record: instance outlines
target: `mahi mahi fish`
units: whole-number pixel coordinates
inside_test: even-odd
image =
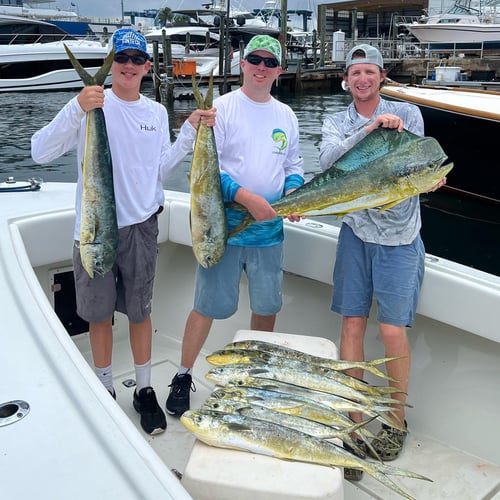
[[[285,216],[292,213],[303,215],[343,215],[358,210],[378,207],[382,210],[388,209],[408,198],[430,190],[453,168],[453,163],[443,165],[447,157],[437,140],[431,137],[420,137],[406,130],[399,132],[391,129],[379,128],[369,134],[325,171],[315,177],[292,193],[271,204],[278,216]],[[239,233],[255,221],[251,215],[247,214],[236,228],[231,231],[230,237]],[[323,213],[313,213],[324,209],[329,209]],[[232,204],[233,208],[238,208],[238,204]]]
[[[112,269],[117,256],[118,246],[118,228],[114,190],[112,162],[107,133],[104,113],[101,107],[86,112],[86,128],[85,149],[82,166],[83,180],[83,189],[81,202],[80,241],[80,253],[83,266],[90,277],[94,278],[95,274],[103,275]],[[69,48],[64,46],[73,66],[86,86],[95,85],[103,85],[113,62],[114,50],[107,56],[102,66],[94,76],[90,75],[73,55]]]
[[[222,366],[240,363],[243,364],[251,364],[257,367],[260,363],[266,366],[280,366],[291,370],[319,375],[333,379],[351,388],[376,396],[398,392],[403,392],[401,389],[390,386],[374,386],[349,375],[341,371],[299,360],[274,355],[270,353],[253,350],[235,349],[237,350],[222,350],[216,351],[206,357],[207,361],[212,364],[218,366]]]
[[[369,422],[365,422],[357,423],[346,429],[340,429],[304,418],[272,410],[263,406],[259,406],[242,400],[212,398],[207,399],[204,403],[202,409],[206,409],[220,412],[238,414],[272,422],[283,425],[322,439],[339,439],[353,448],[359,456],[365,457],[366,453],[357,444],[350,435]]]
[[[431,481],[422,475],[383,463],[369,462],[330,442],[278,424],[241,415],[230,414],[206,410],[188,410],[181,417],[182,424],[200,440],[209,445],[219,447],[246,451],[283,459],[310,463],[333,467],[348,467],[362,470],[405,498],[409,500],[414,500],[411,496],[399,487],[388,475],[393,475]]]
[[[199,123],[192,160],[190,174],[190,218],[192,245],[195,256],[199,264],[205,268],[216,265],[220,260],[225,252],[227,237],[227,219],[222,194],[220,174],[216,144],[214,132],[212,127]],[[192,80],[193,92],[199,109],[211,109],[213,100],[213,77],[210,77],[208,90],[204,100],[198,88],[194,74]]]
[[[294,398],[303,398],[315,402],[339,412],[356,412],[365,414],[372,418],[374,417],[391,427],[398,428],[401,430],[405,430],[399,422],[393,419],[385,413],[392,411],[392,407],[383,405],[377,405],[361,404],[347,398],[324,392],[311,389],[301,386],[280,381],[255,377],[240,377],[242,378],[229,380],[223,389],[227,391],[238,389],[242,390],[241,394],[249,393],[254,397],[267,397],[269,393],[275,394],[282,394],[286,397]]]
[[[225,346],[225,350],[241,349],[246,350],[253,350],[270,353],[280,356],[330,368],[336,370],[346,370],[354,368],[359,368],[371,372],[372,374],[385,379],[394,380],[375,367],[378,365],[398,359],[398,357],[376,359],[368,361],[352,361],[328,358],[312,355],[281,345],[258,340],[243,340],[230,343]]]
[[[344,433],[349,434],[355,430],[359,436],[376,457],[377,455],[369,440],[377,439],[375,435],[368,429],[363,426],[374,418],[372,417],[362,422],[359,426],[347,415],[336,409],[303,396],[251,387],[230,386],[226,385],[222,388],[214,390],[210,399],[215,400],[237,402],[267,409],[279,414],[284,418],[293,417],[302,419],[335,428]],[[351,443],[352,439],[343,439],[353,448],[357,447]]]
[[[326,392],[350,399],[360,403],[371,405],[384,404],[405,404],[398,400],[385,396],[368,394],[348,386],[336,379],[328,377],[322,374],[293,369],[280,365],[236,363],[222,366],[217,366],[209,370],[206,375],[207,379],[217,384],[222,385],[233,379],[244,377],[254,377],[259,378],[272,379],[289,383],[315,390]]]

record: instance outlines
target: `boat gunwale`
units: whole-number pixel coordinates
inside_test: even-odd
[[[382,95],[390,97],[399,98],[417,104],[475,118],[484,119],[496,122],[500,122],[500,113],[482,110],[469,107],[446,103],[442,103],[429,96],[418,96],[404,91],[407,90],[416,89],[425,91],[426,89],[453,93],[457,92],[488,95],[492,95],[500,99],[500,93],[495,94],[486,90],[476,89],[458,89],[453,87],[439,86],[422,86],[417,85],[413,86],[384,86],[381,90]],[[404,99],[400,96],[404,95]]]

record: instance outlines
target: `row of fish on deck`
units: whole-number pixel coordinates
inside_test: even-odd
[[[314,356],[276,344],[255,340],[234,342],[206,357],[215,366],[205,376],[217,386],[200,410],[189,410],[181,416],[181,423],[200,440],[209,445],[251,452],[283,459],[335,467],[346,467],[362,470],[405,498],[413,499],[388,476],[400,476],[430,481],[430,479],[417,473],[364,458],[365,454],[350,437],[355,432],[368,447],[370,456],[379,458],[369,441],[376,437],[364,426],[375,419],[398,429],[402,427],[391,415],[392,405],[401,403],[389,396],[399,390],[391,387],[371,385],[345,374],[343,370],[356,367],[364,369],[379,377],[389,378],[378,369],[377,365],[392,361],[394,357],[362,362],[336,360]],[[346,412],[361,412],[367,419],[357,424],[346,416]],[[352,453],[331,439],[344,441],[357,453]]]

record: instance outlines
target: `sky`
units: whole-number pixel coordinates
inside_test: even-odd
[[[121,18],[122,2],[124,11],[138,10],[139,11],[151,8],[161,8],[167,6],[173,10],[201,8],[203,3],[207,3],[211,0],[101,0],[57,0],[47,5],[53,8],[59,8],[65,10],[73,10],[71,3],[75,4],[79,14],[83,16],[107,18]],[[251,11],[264,6],[265,0],[230,0],[230,6],[233,8],[238,8]],[[317,5],[325,2],[322,0],[313,0],[309,1],[301,0],[288,0],[288,9],[302,9],[307,8],[317,13]]]

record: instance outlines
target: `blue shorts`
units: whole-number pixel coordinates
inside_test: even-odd
[[[248,280],[248,286],[251,310],[256,314],[264,316],[276,315],[282,308],[282,282],[283,278],[282,265],[283,260],[282,243],[268,247],[245,247],[228,245],[221,261],[216,265],[206,269],[199,265],[197,269],[194,305],[194,310],[207,317],[214,319],[224,319],[229,317],[237,311],[239,296],[239,288],[242,272],[246,273]]]
[[[364,242],[355,235],[350,227],[344,223],[341,228],[333,277],[333,291],[332,310],[344,316],[368,317],[374,295],[378,306],[377,321],[397,326],[413,326],[421,285],[423,280],[425,251],[422,239],[418,235],[410,245],[390,246]]]

